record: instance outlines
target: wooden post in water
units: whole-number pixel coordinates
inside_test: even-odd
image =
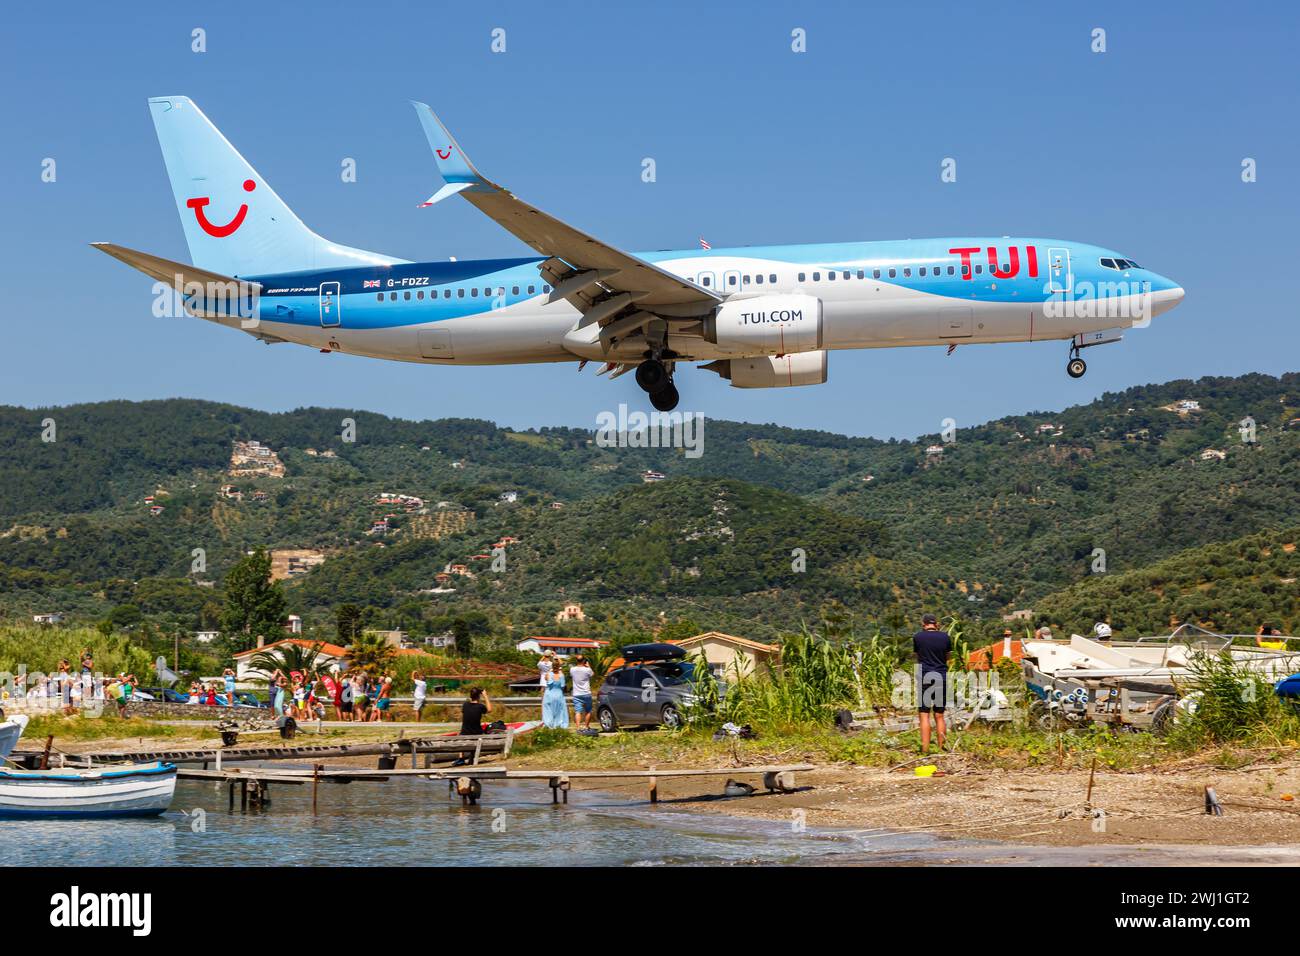
[[[649,779],[649,799],[652,804],[657,804],[658,800],[657,777],[651,776]],[[652,766],[649,769],[653,772],[656,768]]]
[[[246,812],[248,808],[248,782],[246,779],[240,781],[241,801],[241,812]]]
[[[39,769],[44,770],[48,769],[48,764],[54,735],[52,734],[47,737]]]
[[[312,796],[312,811],[313,815],[317,815],[317,801],[320,772],[323,766],[319,764],[315,764],[313,771]]]

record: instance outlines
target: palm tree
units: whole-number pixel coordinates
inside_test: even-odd
[[[351,669],[359,669],[372,676],[388,671],[392,666],[395,655],[394,649],[380,636],[373,634],[362,634],[354,638],[348,649]]]
[[[269,649],[260,651],[249,660],[249,669],[260,671],[268,675],[279,669],[287,673],[296,670],[302,672],[306,678],[315,678],[323,668],[319,660],[322,644],[318,642],[306,647],[298,643],[286,642]]]

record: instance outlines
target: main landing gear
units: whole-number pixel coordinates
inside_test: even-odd
[[[652,405],[657,411],[672,411],[679,404],[679,393],[672,381],[672,373],[668,365],[658,359],[653,358],[642,362],[636,369],[635,376],[637,384],[648,393]]]
[[[1086,363],[1080,356],[1080,350],[1078,346],[1072,346],[1066,369],[1069,376],[1076,379],[1080,378],[1086,373],[1087,367]]]

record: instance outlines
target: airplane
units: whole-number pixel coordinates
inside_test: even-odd
[[[535,251],[536,256],[472,261],[413,262],[334,243],[308,229],[188,96],[164,96],[148,100],[192,261],[191,266],[107,242],[92,245],[180,292],[186,313],[242,330],[267,343],[291,342],[331,352],[437,365],[598,362],[612,380],[631,370],[655,410],[670,411],[680,402],[674,376],[679,363],[696,362],[740,388],[775,388],[825,383],[829,352],[847,349],[980,344],[1056,340],[1069,341],[1067,374],[1078,379],[1086,370],[1082,349],[1119,340],[1126,327],[1142,327],[1183,300],[1181,286],[1108,248],[1065,240],[1022,237],[972,237],[717,248],[631,253],[622,251],[530,205],[481,174],[429,106],[412,101],[444,184],[421,207],[460,195]],[[216,290],[240,290],[224,298]]]

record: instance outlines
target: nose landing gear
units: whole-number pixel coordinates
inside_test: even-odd
[[[652,406],[659,411],[671,411],[679,404],[679,393],[672,381],[671,363],[667,364],[654,357],[641,363],[636,369],[635,376],[638,385],[648,393]]]

